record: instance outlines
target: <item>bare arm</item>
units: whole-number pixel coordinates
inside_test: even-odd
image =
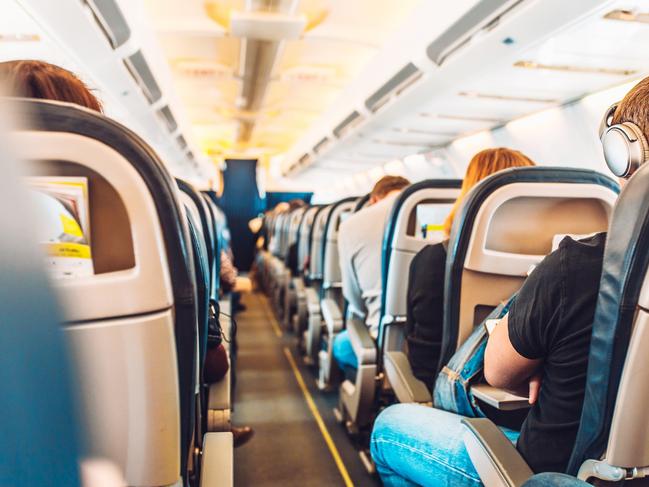
[[[530,403],[535,403],[540,387],[540,378],[538,371],[542,360],[528,359],[518,353],[510,341],[508,329],[508,315],[505,315],[496,326],[489,337],[485,353],[484,370],[486,380],[492,386],[517,393],[529,391]]]

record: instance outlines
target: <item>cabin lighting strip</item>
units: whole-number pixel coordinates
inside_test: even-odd
[[[428,113],[419,113],[420,118],[421,117],[438,119],[455,120],[460,121],[479,122],[498,123],[502,123],[502,120],[490,117],[471,116],[457,115],[443,115]]]
[[[554,104],[559,103],[559,100],[555,99],[514,96],[507,95],[491,94],[472,92],[460,92],[459,96],[482,99],[486,99],[504,101],[511,101],[520,102],[535,103]]]
[[[638,70],[630,69],[607,68],[599,67],[573,66],[569,65],[556,65],[540,63],[526,60],[522,60],[514,63],[514,67],[529,69],[558,71],[574,73],[591,74],[598,74],[620,76],[631,76],[637,74]]]
[[[0,34],[0,42],[38,42],[42,39],[38,34],[16,33],[11,34]]]

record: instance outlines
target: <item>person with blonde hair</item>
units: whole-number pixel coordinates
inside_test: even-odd
[[[444,223],[443,229],[446,239],[441,243],[425,246],[412,260],[408,279],[406,336],[408,344],[408,357],[415,377],[424,382],[432,392],[437,375],[438,362],[441,350],[446,252],[446,245],[456,213],[464,198],[475,185],[487,177],[499,171],[509,168],[535,166],[534,162],[521,152],[506,148],[490,148],[477,153],[472,158],[466,171],[460,193]]]

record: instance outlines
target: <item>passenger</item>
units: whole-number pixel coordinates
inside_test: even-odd
[[[101,102],[94,96],[89,88],[73,73],[63,68],[43,61],[31,60],[14,60],[0,63],[0,83],[5,84],[9,90],[17,96],[73,103],[99,112],[103,112]]]
[[[580,241],[564,238],[557,249],[540,263],[522,287],[508,314],[494,329],[488,340],[483,371],[487,380],[493,386],[514,391],[528,390],[531,408],[520,432],[504,430],[534,472],[565,472],[579,425],[583,402],[593,318],[598,294],[606,235],[601,233]],[[388,408],[380,414],[374,426],[371,442],[372,455],[385,486],[424,485],[480,485],[480,480],[465,449],[460,416],[431,408],[408,404],[400,404]],[[645,78],[626,95],[613,114],[612,123],[632,122],[649,139],[649,78]]]
[[[349,304],[350,311],[357,316],[364,318],[372,336],[376,338],[378,331],[382,289],[381,261],[382,253],[383,234],[386,221],[390,214],[394,200],[399,193],[411,183],[401,176],[385,176],[377,182],[372,190],[367,207],[351,216],[340,225],[338,239],[339,258],[342,275],[343,294]],[[347,374],[354,374],[357,367],[357,362],[347,330],[337,335],[333,344],[333,354],[340,368]]]
[[[506,168],[534,166],[534,162],[520,152],[506,148],[485,149],[474,155],[469,164],[462,185],[461,192],[444,224],[445,241],[434,245],[429,245],[420,250],[411,262],[408,280],[406,334],[408,346],[408,358],[415,377],[424,382],[432,393],[437,376],[442,338],[445,269],[447,253],[446,249],[454,217],[459,207],[469,190],[484,178]]]

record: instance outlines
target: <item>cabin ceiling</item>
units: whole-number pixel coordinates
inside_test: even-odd
[[[232,156],[274,156],[287,152],[333,102],[398,28],[420,0],[144,0],[161,47],[172,71],[174,82],[192,125],[195,137],[205,152],[216,158]],[[262,14],[261,23],[285,20],[289,25],[302,19],[304,23],[297,36],[287,27],[276,32],[280,41],[254,39],[255,32],[243,38],[235,23],[237,18],[252,13]],[[251,33],[243,27],[243,34]]]
[[[508,2],[514,7],[495,23],[476,34],[468,32],[466,44],[440,63],[433,63],[430,58],[416,63],[423,73],[412,85],[374,112],[368,110],[363,97],[356,108],[365,118],[348,134],[337,138],[333,129],[346,113],[332,111],[323,116],[323,120],[288,157],[284,172],[298,184],[314,187],[322,180],[340,174],[340,165],[346,165],[350,177],[412,154],[428,153],[464,136],[501,126],[512,120],[576,100],[586,95],[642,77],[649,73],[649,24],[645,13],[649,13],[649,0],[581,1],[567,2],[545,0],[541,2]],[[422,39],[402,61],[417,59],[417,51],[424,52],[431,39]],[[325,150],[317,150],[316,143],[324,137],[332,139]],[[370,65],[367,71],[371,72],[376,66]]]

